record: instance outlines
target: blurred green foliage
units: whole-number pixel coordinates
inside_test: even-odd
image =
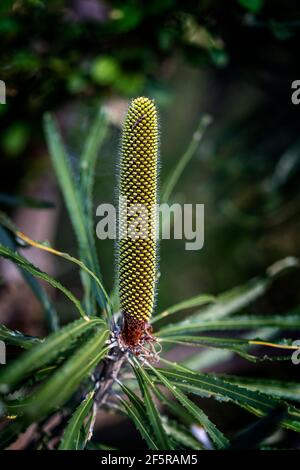
[[[0,77],[7,82],[8,103],[1,117],[1,127],[7,130],[2,135],[1,149],[6,154],[20,155],[32,139],[24,137],[33,130],[35,139],[39,136],[41,128],[41,115],[45,110],[58,109],[71,99],[87,99],[116,93],[130,97],[150,89],[154,93],[164,80],[163,62],[180,54],[190,63],[196,66],[211,65],[223,68],[230,64],[234,67],[246,64],[260,72],[271,63],[280,66],[282,51],[285,47],[291,60],[296,50],[299,29],[298,4],[293,1],[284,2],[277,0],[239,0],[228,2],[213,0],[194,1],[158,0],[143,3],[133,0],[122,1],[80,0],[54,0],[50,2],[23,0],[2,0],[0,10],[0,50],[1,62]],[[284,46],[276,44],[275,39],[287,42]],[[291,66],[292,62],[285,57],[284,65]],[[13,143],[7,145],[7,131]],[[19,122],[17,132],[14,126],[16,117]],[[275,53],[270,55],[270,46]],[[21,131],[22,122],[26,129]]]
[[[188,270],[191,278],[184,283],[171,277],[178,258],[178,242],[162,243],[162,286],[160,297],[162,302],[171,285],[179,301],[188,285],[191,295],[197,292],[199,279],[205,283],[204,288],[215,292],[235,284],[258,272],[279,257],[292,253],[298,256],[299,211],[298,190],[299,170],[299,109],[291,104],[291,82],[300,77],[299,49],[300,7],[296,0],[186,0],[154,0],[150,2],[102,0],[54,0],[50,1],[2,0],[0,8],[0,78],[7,83],[7,105],[0,105],[0,139],[2,191],[14,192],[36,155],[45,150],[41,127],[43,112],[51,110],[60,111],[70,104],[75,107],[78,126],[69,139],[71,156],[77,155],[96,105],[108,97],[122,96],[132,97],[142,93],[154,97],[161,108],[163,129],[162,148],[162,178],[170,171],[175,161],[185,149],[202,114],[207,111],[215,119],[193,163],[185,170],[174,199],[206,203],[206,239],[211,240],[200,253],[191,254],[183,260],[183,277]],[[112,155],[117,155],[117,130],[104,148],[96,200],[108,200],[113,192],[115,167]],[[111,247],[104,268],[112,274]],[[65,242],[62,232],[59,239]]]

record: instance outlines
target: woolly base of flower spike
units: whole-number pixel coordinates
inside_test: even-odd
[[[156,362],[159,360],[158,355],[160,353],[156,351],[154,346],[157,342],[157,340],[152,334],[152,326],[147,322],[138,320],[133,316],[124,314],[123,327],[121,333],[119,337],[119,344],[120,348],[128,351],[137,356],[143,357],[143,358],[152,362]]]

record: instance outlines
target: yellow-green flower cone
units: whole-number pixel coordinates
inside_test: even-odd
[[[153,101],[145,97],[139,97],[131,102],[125,119],[121,147],[119,194],[120,198],[119,215],[120,235],[118,251],[119,261],[119,287],[121,311],[124,317],[124,322],[122,335],[125,342],[131,346],[136,346],[145,329],[145,325],[150,319],[154,306],[157,263],[156,216],[158,164],[158,126],[157,111]],[[139,236],[132,237],[131,227],[134,221],[134,227],[139,228]],[[134,211],[130,215],[130,209],[141,207],[139,212]]]

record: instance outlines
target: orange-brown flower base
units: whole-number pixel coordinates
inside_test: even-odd
[[[153,336],[152,332],[153,330],[151,325],[147,322],[138,320],[133,316],[124,314],[123,327],[119,339],[119,344],[121,348],[127,350],[133,354],[137,356],[142,357],[152,362],[158,362],[158,353],[155,349],[155,344],[157,343],[157,339]]]

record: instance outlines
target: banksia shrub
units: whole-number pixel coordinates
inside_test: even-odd
[[[154,306],[157,260],[156,222],[158,156],[158,123],[156,107],[151,99],[140,97],[131,102],[125,119],[121,147],[119,194],[119,248],[118,252],[119,264],[119,287],[121,311],[123,315],[122,339],[126,345],[132,348],[136,348],[146,332],[145,328],[150,318]]]
[[[22,434],[23,449],[99,449],[116,447],[120,450],[136,450],[142,444],[130,435],[116,442],[106,427],[101,443],[95,431],[97,410],[118,415],[117,427],[124,416],[133,423],[143,439],[144,447],[155,451],[170,450],[235,449],[250,443],[251,448],[265,446],[267,438],[281,428],[300,433],[299,384],[292,381],[256,378],[254,364],[249,377],[216,373],[213,368],[223,369],[228,361],[239,355],[238,371],[243,361],[255,362],[288,360],[298,364],[300,351],[298,343],[285,336],[287,331],[295,335],[299,334],[300,317],[299,308],[279,315],[269,312],[250,315],[252,304],[267,293],[275,277],[277,289],[285,271],[289,274],[292,267],[299,268],[299,262],[293,258],[277,262],[262,276],[218,296],[201,293],[172,305],[172,294],[169,307],[153,315],[156,281],[157,260],[156,205],[157,201],[158,143],[157,111],[152,100],[141,97],[131,101],[125,120],[121,148],[119,187],[120,204],[119,214],[118,270],[121,316],[115,294],[110,296],[106,289],[91,227],[93,218],[91,195],[95,174],[94,167],[101,142],[105,134],[106,120],[101,112],[97,116],[88,136],[78,169],[79,175],[75,175],[55,122],[49,115],[45,120],[46,133],[53,165],[78,242],[79,259],[31,239],[20,231],[4,214],[0,213],[0,255],[22,269],[25,278],[42,304],[50,333],[44,338],[30,337],[0,324],[0,340],[8,346],[7,365],[2,364],[0,351],[0,448],[6,448]],[[18,251],[22,242],[60,257],[64,263],[75,263],[81,270],[83,296],[82,300],[55,278],[35,266]],[[202,401],[202,397],[219,400],[218,410],[222,402],[229,402],[245,411],[254,416],[251,425],[232,429],[232,418],[220,412],[218,426],[205,414],[213,409]],[[78,317],[62,326],[63,310],[57,316],[56,307],[35,279],[41,279],[60,291],[71,302]],[[164,194],[170,194],[184,167],[181,159],[169,176]],[[199,141],[198,131],[182,161],[191,156]],[[178,347],[185,348],[185,357],[182,363],[178,362]],[[165,346],[159,355],[156,345]],[[17,348],[26,350],[23,354],[17,355]],[[154,326],[155,338],[151,333],[150,323]],[[282,444],[287,445],[284,434]],[[276,348],[277,353],[267,353]]]

